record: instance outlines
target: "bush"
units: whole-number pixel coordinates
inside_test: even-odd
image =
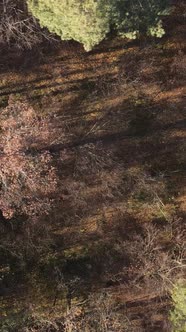
[[[168,3],[168,0],[154,0],[150,1],[146,0],[137,1],[121,0],[102,0],[98,1],[90,0],[86,0],[82,1],[78,0],[53,0],[27,0],[29,9],[36,18],[38,18],[42,27],[47,27],[50,31],[55,33],[60,36],[62,40],[68,40],[73,39],[83,44],[86,51],[90,50],[97,44],[102,41],[110,30],[115,29],[122,36],[132,39],[136,38],[140,33],[144,33],[159,37],[161,37],[164,33],[161,23],[160,15],[164,13]]]

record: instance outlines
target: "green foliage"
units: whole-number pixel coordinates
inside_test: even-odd
[[[178,283],[174,288],[172,293],[172,297],[174,304],[174,309],[171,313],[171,321],[173,325],[173,331],[176,332],[186,332],[186,283]]]
[[[73,39],[83,44],[87,51],[91,50],[93,46],[99,43],[106,35],[109,31],[109,9],[107,5],[107,1],[103,0],[96,2],[93,0],[86,0],[82,1],[72,0],[57,0],[53,1],[49,0],[28,0],[29,8],[35,17],[39,19],[41,26],[46,26],[52,32],[54,32],[58,35],[64,40],[68,40]]]
[[[60,36],[62,40],[68,40],[73,39],[83,44],[86,51],[89,51],[97,44],[102,41],[110,30],[114,29],[122,36],[131,39],[137,38],[140,33],[145,33],[152,36],[161,37],[164,33],[161,21],[160,16],[165,13],[169,0],[101,0],[97,1],[93,0],[37,0],[27,0],[29,9],[36,18],[38,18],[42,27],[47,27],[50,31],[55,33]]]
[[[158,37],[161,37],[165,33],[162,27],[161,16],[168,14],[168,6],[169,0],[139,0],[141,1],[135,0],[113,0],[114,8],[112,21],[115,28],[121,36],[126,37],[130,39],[136,39],[141,33]]]

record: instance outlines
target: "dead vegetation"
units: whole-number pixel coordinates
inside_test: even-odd
[[[44,40],[53,41],[55,41],[55,37],[45,30],[40,28],[38,22],[28,13],[27,6],[25,2],[21,0],[2,0],[0,6],[0,40],[1,50],[8,47],[14,47],[17,49],[31,49],[36,46],[41,45]]]
[[[15,214],[20,215],[33,218],[41,216],[43,214],[47,214],[54,202],[53,196],[57,191],[57,176],[56,171],[52,157],[49,152],[45,151],[39,155],[34,155],[34,149],[39,145],[42,149],[42,145],[46,143],[49,138],[48,136],[52,134],[52,139],[56,139],[53,133],[54,129],[50,128],[50,120],[42,119],[34,112],[33,108],[22,102],[16,102],[10,98],[8,107],[1,112],[1,147],[0,172],[1,184],[0,207],[3,214],[7,219],[11,219]],[[55,133],[57,133],[56,128]]]
[[[170,290],[177,278],[184,277],[186,260],[185,253],[185,120],[184,97],[185,85],[184,64],[184,22],[177,19],[173,32],[171,27],[176,18],[169,18],[170,34],[160,42],[150,41],[130,42],[124,45],[122,39],[106,40],[99,48],[86,55],[78,45],[65,43],[62,49],[49,54],[43,53],[39,63],[34,62],[23,68],[19,65],[16,69],[9,71],[3,67],[1,73],[0,100],[2,108],[1,119],[2,129],[11,128],[9,136],[1,137],[2,150],[8,148],[13,152],[12,167],[10,158],[3,163],[6,171],[15,170],[15,154],[20,153],[15,140],[21,141],[21,151],[28,152],[27,158],[39,158],[48,151],[55,166],[59,185],[56,191],[48,181],[48,168],[42,178],[57,199],[57,203],[46,217],[41,217],[37,223],[29,222],[29,227],[17,227],[7,232],[2,225],[0,252],[2,259],[1,277],[2,293],[2,313],[5,323],[13,315],[18,322],[21,331],[57,331],[144,332],[172,331],[168,319],[171,306]],[[36,175],[36,189],[45,190]],[[17,125],[13,116],[14,106],[20,115],[16,113]],[[12,106],[5,107],[10,94]],[[180,10],[178,5],[176,17],[180,18]],[[19,193],[26,189],[19,185]],[[32,189],[28,193],[32,203]],[[27,116],[32,115],[29,119],[23,117],[23,112]],[[26,106],[20,101],[26,98]],[[25,165],[30,167],[30,160]]]

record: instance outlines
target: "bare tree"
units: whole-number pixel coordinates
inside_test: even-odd
[[[36,19],[29,14],[27,8],[26,2],[23,0],[2,0],[0,3],[0,43],[6,45],[16,45],[16,47],[23,49],[31,49],[35,45],[40,43],[45,39],[49,40],[53,40],[56,38],[45,29],[41,29]]]

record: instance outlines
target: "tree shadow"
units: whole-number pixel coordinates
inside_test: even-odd
[[[113,285],[112,276],[121,272],[124,267],[130,267],[131,259],[126,253],[128,246],[122,247],[125,240],[131,251],[136,241],[140,244],[145,237],[143,229],[146,220],[160,230],[164,237],[159,243],[160,251],[175,246],[169,239],[171,225],[176,218],[181,226],[186,215],[179,199],[184,196],[185,178],[185,133],[186,123],[184,113],[184,98],[182,90],[175,96],[169,81],[174,75],[171,71],[172,60],[177,54],[177,48],[165,52],[162,48],[165,39],[156,47],[134,42],[130,44],[131,51],[109,62],[106,73],[100,71],[101,65],[95,66],[96,62],[91,63],[98,55],[105,54],[124,49],[122,42],[107,49],[101,48],[85,54],[80,47],[76,53],[76,43],[62,54],[44,58],[43,63],[50,63],[51,59],[55,60],[54,67],[64,61],[67,81],[56,82],[56,77],[51,63],[46,74],[37,79],[30,80],[28,89],[23,82],[18,87],[16,83],[11,85],[12,93],[27,93],[30,101],[37,104],[43,97],[32,92],[43,88],[45,99],[47,94],[46,106],[51,112],[51,120],[56,122],[66,136],[61,138],[54,143],[49,141],[44,148],[37,145],[34,149],[27,149],[27,153],[40,154],[47,150],[53,155],[60,179],[59,192],[56,196],[60,203],[44,220],[52,241],[48,247],[34,243],[38,251],[35,261],[30,261],[28,252],[26,258],[30,265],[28,270],[41,273],[42,267],[47,266],[51,272],[57,264],[70,278],[77,275],[89,281],[89,292],[96,281],[100,285]],[[140,316],[145,322],[144,308],[148,309],[149,302],[136,302],[137,310],[134,314],[133,319]],[[161,323],[157,321],[155,326],[151,326],[148,318],[143,331],[161,330]],[[89,61],[88,69],[72,68],[73,60],[76,67],[82,62],[83,67],[85,60]],[[149,84],[157,86],[159,92],[146,91]],[[127,271],[121,282],[125,285],[131,279]],[[178,74],[174,78],[179,89],[183,84]],[[135,248],[132,256],[135,262],[141,246]],[[70,77],[85,72],[84,76],[75,79]],[[2,92],[5,87],[1,91],[1,96],[9,96],[8,91]],[[47,80],[47,83],[36,86],[41,80]],[[150,212],[157,207],[161,213]],[[128,309],[132,311],[132,303],[128,304]],[[159,304],[160,296],[154,301]],[[90,72],[95,73],[94,77],[89,76]],[[52,83],[48,82],[53,74]],[[168,214],[164,209],[169,207]],[[70,95],[66,102],[63,100]],[[68,67],[68,53],[70,54]],[[111,71],[113,64],[115,71]],[[152,306],[148,312],[152,313]],[[38,238],[43,236],[42,231]],[[21,237],[15,234],[20,241]],[[24,232],[21,239],[24,240]]]

